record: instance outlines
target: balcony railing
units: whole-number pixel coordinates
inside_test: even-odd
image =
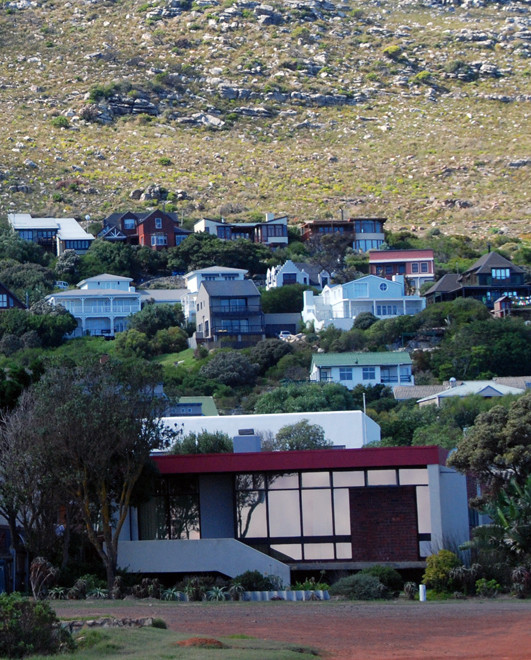
[[[232,315],[236,314],[241,315],[256,314],[260,314],[262,310],[260,305],[234,306],[224,306],[214,305],[209,307],[212,314],[221,315]]]

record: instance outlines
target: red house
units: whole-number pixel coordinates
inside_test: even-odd
[[[369,253],[369,273],[392,280],[394,275],[402,275],[408,280],[418,294],[422,285],[426,282],[430,282],[434,281],[434,255],[433,250],[429,249],[420,250],[412,249],[407,249],[403,250],[371,250]]]
[[[104,220],[104,227],[97,237],[110,241],[123,242],[132,245],[148,246],[155,250],[159,250],[168,247],[174,247],[180,244],[191,232],[180,227],[180,222],[175,214],[157,209],[148,213],[141,214],[129,211],[125,213],[113,213]]]

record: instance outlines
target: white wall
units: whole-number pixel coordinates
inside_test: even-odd
[[[167,417],[162,420],[168,427],[183,430],[183,437],[193,432],[198,433],[204,430],[211,432],[221,431],[232,437],[238,435],[240,429],[254,429],[255,433],[269,433],[276,434],[283,426],[297,423],[305,419],[311,424],[317,424],[324,428],[326,438],[331,441],[334,445],[349,448],[360,448],[366,443],[380,440],[380,426],[361,411],[332,411],[330,412],[308,412],[262,415],[240,415],[209,417]]]
[[[431,522],[432,526],[431,533],[431,546],[430,551],[435,553],[442,548],[455,551],[459,545],[469,540],[468,500],[465,476],[447,467],[439,465],[428,465]]]

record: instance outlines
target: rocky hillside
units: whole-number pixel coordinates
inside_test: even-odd
[[[11,210],[101,218],[113,210],[153,205],[157,197],[189,219],[222,214],[229,219],[257,219],[267,210],[301,219],[369,214],[386,215],[392,229],[414,227],[480,235],[495,231],[529,238],[530,199],[531,22],[529,2],[489,3],[479,0],[461,2],[276,0],[264,5],[252,0],[23,0],[0,2],[0,216]]]

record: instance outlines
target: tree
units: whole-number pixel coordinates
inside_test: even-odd
[[[59,279],[65,279],[70,282],[75,282],[78,276],[78,269],[81,259],[74,249],[66,249],[58,258],[55,267],[55,271]]]
[[[233,350],[217,352],[211,360],[200,368],[199,375],[209,379],[217,380],[223,384],[230,386],[247,385],[251,385],[255,383],[258,370],[257,364],[252,364],[249,358],[240,352]]]
[[[366,330],[379,320],[375,315],[370,312],[362,312],[356,316],[353,324],[353,328],[362,330]]]
[[[30,303],[36,302],[53,289],[54,279],[54,274],[51,269],[36,263],[21,263],[11,260],[7,260],[2,263],[0,267],[0,281],[15,293],[20,300],[25,301],[27,295]]]
[[[312,288],[308,286],[300,284],[292,284],[273,288],[261,292],[261,299],[262,309],[264,313],[298,313],[303,311],[303,292]]]
[[[27,431],[32,442],[52,460],[54,481],[64,488],[69,501],[74,502],[82,518],[86,533],[106,569],[108,587],[112,588],[117,566],[118,540],[128,512],[134,487],[152,451],[166,446],[173,434],[163,427],[158,417],[158,404],[154,396],[154,387],[159,381],[160,371],[154,367],[127,365],[127,369],[112,361],[99,363],[70,368],[63,367],[49,370],[32,390],[32,419],[37,420]]]
[[[484,488],[484,496],[475,503],[483,503],[501,491],[513,479],[520,487],[524,486],[528,477],[531,473],[531,393],[526,393],[513,402],[508,409],[498,405],[478,416],[472,428],[468,429],[455,451],[448,459],[448,465],[464,473],[475,475]]]
[[[179,442],[175,443],[172,447],[171,452],[178,454],[196,454],[219,453],[229,453],[233,451],[233,442],[229,435],[220,431],[214,432],[208,432],[204,430],[198,433],[191,433],[186,436]]]
[[[258,365],[261,374],[265,373],[268,369],[278,363],[279,360],[286,355],[292,353],[293,349],[289,343],[278,339],[266,339],[257,343],[249,352],[250,358],[252,362]]]
[[[291,384],[277,388],[261,396],[255,405],[254,412],[260,414],[265,414],[289,412],[314,412],[352,409],[352,397],[350,391],[344,386],[334,383],[306,383],[304,384]]]
[[[295,424],[282,427],[278,432],[275,439],[273,449],[277,450],[288,451],[326,448],[332,446],[331,442],[325,439],[325,434],[324,429],[320,426],[315,424],[311,424],[305,419]]]
[[[184,315],[180,304],[160,304],[148,303],[138,312],[128,317],[129,329],[133,329],[143,333],[150,339],[154,337],[157,331],[174,327],[181,327],[184,323]]]

